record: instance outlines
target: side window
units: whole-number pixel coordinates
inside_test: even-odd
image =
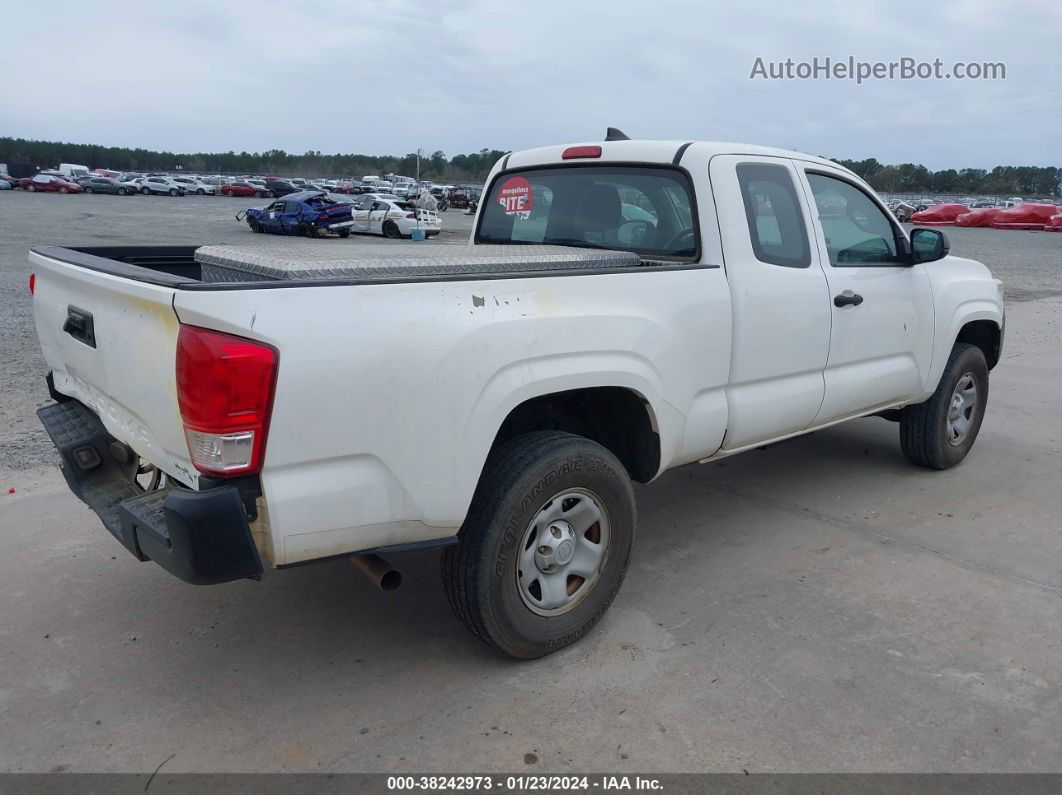
[[[885,213],[864,191],[847,181],[817,173],[807,172],[807,178],[814,196],[830,262],[832,266],[889,265],[904,265],[897,253],[895,229]]]
[[[299,213],[301,209],[300,202],[296,201],[290,201],[286,203],[285,212],[290,213]]]
[[[751,241],[756,258],[762,262],[787,267],[808,267],[810,263],[810,246],[797,194],[789,171],[784,166],[764,164],[740,164],[736,169],[744,203]]]

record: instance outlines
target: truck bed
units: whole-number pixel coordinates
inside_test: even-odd
[[[403,245],[343,243],[282,238],[249,245],[50,247],[34,248],[37,254],[91,270],[178,289],[222,289],[310,284],[367,283],[494,278],[533,275],[567,275],[612,272],[644,264],[631,252],[560,246],[522,245],[460,245],[421,243]]]

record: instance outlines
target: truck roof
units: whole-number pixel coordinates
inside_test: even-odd
[[[509,168],[569,162],[562,159],[562,154],[566,148],[580,146],[600,146],[602,151],[600,158],[596,158],[596,162],[643,162],[669,164],[675,163],[680,150],[683,159],[694,153],[706,159],[716,155],[729,154],[766,156],[796,159],[827,165],[847,171],[843,166],[825,158],[793,150],[741,143],[680,140],[625,140],[603,141],[598,140],[555,145],[513,152],[508,156],[505,167]]]

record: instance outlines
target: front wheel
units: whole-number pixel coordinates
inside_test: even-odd
[[[201,188],[196,190],[196,194],[200,196],[206,195],[205,194],[205,190]]]
[[[94,189],[90,187],[86,187],[83,191],[87,194],[90,194],[94,192]]]
[[[172,197],[176,197],[179,193],[177,189],[170,189],[168,194]]]
[[[976,440],[986,409],[989,387],[988,369],[984,354],[978,347],[964,343],[955,344],[936,390],[926,402],[903,408],[899,429],[902,451],[909,460],[918,465],[941,470],[957,465],[966,457]]]
[[[456,615],[472,633],[500,652],[523,659],[539,658],[575,642],[593,628],[614,599],[628,568],[635,532],[635,502],[630,480],[622,464],[608,449],[586,438],[556,431],[526,433],[505,443],[489,457],[457,544],[444,550],[442,570],[447,596]]]
[[[143,187],[140,192],[144,195],[148,195],[150,191],[149,192],[149,188]]]

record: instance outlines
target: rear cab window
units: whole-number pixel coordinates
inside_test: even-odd
[[[628,250],[644,258],[693,262],[699,258],[700,243],[694,208],[693,188],[686,173],[676,167],[598,164],[523,169],[504,172],[496,177],[487,192],[474,242],[488,244],[538,244]]]

